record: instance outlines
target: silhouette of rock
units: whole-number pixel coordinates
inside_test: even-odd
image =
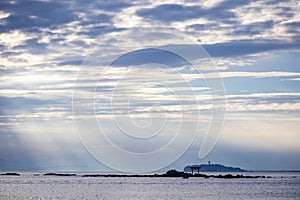
[[[47,173],[43,175],[48,176],[76,176],[76,174],[67,174],[53,173]]]
[[[179,172],[173,169],[174,170],[170,170],[166,172],[165,176],[168,177],[182,177],[186,174],[183,172]]]
[[[20,176],[20,174],[16,173],[4,173],[0,175],[9,176]]]

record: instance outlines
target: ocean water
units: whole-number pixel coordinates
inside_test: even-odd
[[[206,199],[210,200],[221,199],[261,199],[265,200],[270,199],[300,199],[300,173],[260,173],[257,175],[263,175],[272,176],[272,178],[245,179],[239,179],[193,178],[186,179],[178,178],[156,178],[126,177],[109,178],[101,177],[80,177],[80,175],[73,177],[65,177],[45,176],[41,174],[35,177],[33,173],[21,173],[20,177],[10,176],[0,176],[0,200],[11,199],[80,199],[133,200],[143,200],[147,199],[154,200],[161,200],[190,199],[197,200]],[[258,174],[240,173],[246,175],[256,175]]]

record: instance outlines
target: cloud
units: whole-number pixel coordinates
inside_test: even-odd
[[[133,27],[146,26],[146,27],[167,26],[186,33],[196,42],[199,37],[204,47],[215,60],[233,68],[220,72],[228,91],[228,114],[235,114],[235,120],[252,120],[263,119],[267,115],[270,122],[275,120],[284,122],[297,119],[296,115],[300,108],[298,88],[299,75],[297,65],[300,49],[297,13],[297,4],[293,1],[239,1],[229,0],[199,1],[137,1],[125,0],[107,1],[81,0],[74,2],[66,0],[60,1],[21,0],[19,1],[1,1],[0,24],[0,126],[9,129],[20,135],[29,133],[22,138],[16,138],[1,129],[3,145],[0,150],[5,156],[0,155],[0,169],[6,169],[3,164],[12,167],[12,162],[9,158],[9,153],[31,149],[36,152],[42,149],[47,159],[53,156],[53,152],[63,151],[64,144],[51,153],[56,146],[46,141],[53,140],[59,141],[63,138],[55,138],[55,134],[61,135],[68,144],[72,137],[68,138],[73,130],[70,121],[72,116],[71,100],[76,73],[85,59],[94,48],[103,48],[102,53],[106,54],[105,47],[100,44],[103,38]],[[110,99],[116,83],[129,67],[156,61],[173,66],[164,70],[159,68],[139,69],[123,79],[129,84],[121,84],[117,90],[120,95],[116,102],[119,106],[114,110],[122,116],[128,111],[122,103],[127,102],[126,95],[131,87],[143,84],[150,77],[162,77],[157,82],[161,83],[168,79],[172,90],[182,95],[184,109],[188,117],[185,121],[193,120],[197,113],[204,122],[208,121],[208,114],[212,108],[208,91],[204,83],[200,83],[198,74],[188,74],[187,68],[183,68],[187,63],[167,52],[157,52],[146,49],[136,51],[129,55],[123,55],[114,63],[117,67],[107,73],[101,80],[101,86],[95,91],[96,103],[100,106],[96,113],[97,119],[111,119]],[[171,119],[177,122],[181,108],[172,96],[158,85],[152,85],[136,92],[137,101],[133,101],[131,109],[133,116],[140,119],[145,118],[145,113],[152,112],[158,119],[165,110]],[[188,93],[189,88],[181,86],[182,82],[172,76],[181,71],[192,85],[199,103],[198,110],[192,107],[191,97]],[[85,91],[94,86],[92,80],[96,77],[90,77],[77,84],[82,94],[82,103],[91,94]],[[188,46],[172,44],[172,38],[168,36],[160,37],[163,41],[197,56],[193,45]],[[37,134],[41,140],[37,142],[34,136],[26,141],[30,143],[35,140],[37,147],[24,145],[25,137],[31,134]],[[71,165],[76,159],[85,160],[69,153],[54,161],[62,163],[71,156]],[[269,67],[264,63],[257,67],[255,63],[266,56],[270,57]],[[145,36],[136,34],[131,42],[143,43]],[[276,54],[289,54],[294,51],[293,60],[286,57],[274,58]],[[121,48],[126,49],[129,42],[116,37]],[[156,40],[155,35],[146,35],[148,40]],[[9,143],[21,146],[13,151]],[[31,157],[30,152],[20,155]],[[95,117],[90,115],[78,117],[87,118]],[[74,143],[73,150],[80,144]],[[21,168],[24,163],[16,162]],[[238,128],[236,128],[234,134],[238,134]],[[289,117],[281,118],[282,114]],[[295,136],[288,135],[290,139]]]
[[[295,43],[293,42],[289,43],[284,41],[276,40],[240,40],[238,41],[233,41],[224,43],[210,44],[204,45],[202,46],[206,49],[210,56],[215,57],[228,57],[241,56],[245,55],[254,54],[271,51],[282,50],[295,50],[300,49],[300,43]]]
[[[268,21],[259,22],[255,22],[247,24],[241,24],[235,23],[237,24],[231,24],[233,25],[226,28],[227,27],[220,27],[220,23],[216,22],[218,21],[213,22],[192,24],[185,27],[187,31],[202,31],[211,30],[224,29],[225,32],[226,30],[226,35],[231,36],[245,36],[249,37],[260,34],[263,34],[265,31],[272,30],[272,29],[276,23],[272,20],[266,20]]]
[[[233,72],[229,72],[223,71],[225,72],[220,72],[220,76],[223,78],[231,78],[242,77],[259,78],[265,78],[278,77],[282,78],[285,77],[291,77],[289,78],[296,77],[300,77],[300,73],[294,72],[281,72],[277,71],[259,72],[247,72],[243,71]]]
[[[150,63],[157,63],[161,65],[159,67],[165,67],[165,68],[182,66],[186,65],[190,65],[187,61],[175,54],[174,53],[163,50],[152,48],[148,48],[146,49],[138,50],[121,56],[116,60],[112,63],[112,66],[125,66],[130,67],[128,66],[146,65],[145,67],[149,66],[148,67],[153,66],[156,68],[159,66],[148,64]]]
[[[298,27],[300,27],[300,21],[296,21],[292,22],[289,22],[284,24],[284,25],[286,28],[286,32],[292,34],[296,35],[294,37],[294,41],[299,43],[300,41],[299,39],[300,31]]]
[[[297,41],[297,33],[290,28],[289,28],[284,24],[298,21],[298,9],[297,11],[298,4],[294,1],[274,1],[274,3],[270,3],[271,1],[224,1],[209,9],[219,9],[228,10],[234,14],[233,18],[222,20],[219,19],[213,20],[207,16],[201,16],[194,20],[189,20],[179,23],[172,23],[171,25],[181,30],[185,30],[188,34],[192,34],[196,37],[200,37],[201,42],[202,44],[226,42],[238,40],[263,40],[261,39],[270,40],[284,40],[288,42]],[[240,2],[244,5],[239,5]]]
[[[43,107],[48,107],[48,114],[47,111],[45,117],[51,117],[54,111],[53,109],[49,109],[51,107],[59,107],[62,105],[66,106],[65,101],[55,100],[50,100],[33,98],[19,97],[8,97],[0,96],[0,114],[2,117],[5,116],[11,117],[18,116],[18,115],[25,118],[27,114],[28,115],[33,116],[33,114],[37,114],[36,109]],[[5,117],[1,119],[5,120]]]
[[[259,34],[261,34],[267,30],[269,30],[273,28],[275,23],[273,20],[267,20],[269,21],[260,22],[256,22],[249,24],[245,25],[241,25],[237,26],[236,30],[229,34],[238,35],[244,35],[251,36]]]
[[[67,65],[81,65],[83,62],[83,60],[70,60],[68,61],[64,61],[59,63],[58,65],[62,66]]]
[[[137,11],[137,15],[138,15],[147,19],[161,21],[167,23],[178,21],[185,21],[189,19],[193,19],[203,17],[213,20],[219,20],[225,22],[230,22],[230,19],[233,19],[235,15],[230,11],[227,10],[222,7],[217,7],[210,9],[203,9],[202,7],[198,6],[186,6],[178,4],[164,4],[156,7],[155,8],[143,9]]]
[[[7,32],[18,29],[23,29],[24,31],[33,32],[37,30],[37,28],[44,27],[57,26],[61,24],[67,23],[77,18],[77,17],[70,8],[69,4],[63,1],[56,2],[52,1],[45,1],[27,0],[22,1],[1,1],[0,6],[3,12],[9,13],[10,15],[4,19],[4,25],[0,25],[0,32]]]
[[[200,45],[208,52],[209,56],[216,58],[221,57],[225,58],[244,57],[251,55],[260,54],[267,52],[271,53],[275,51],[296,51],[300,49],[300,43],[289,42],[281,40],[238,40],[234,41],[226,42],[222,43],[206,44]],[[187,44],[189,45],[183,44],[184,45],[178,44],[171,44],[167,46],[176,49],[183,49],[187,51],[191,52],[192,55],[199,45],[195,44],[196,45]]]
[[[232,9],[247,5],[252,1],[248,0],[244,1],[224,0],[226,1],[222,1],[212,2],[208,7],[205,3],[207,2],[196,3],[190,6],[186,6],[182,3],[183,4],[161,4],[154,7],[145,9],[141,9],[137,11],[137,15],[149,19],[161,21],[167,23],[177,21],[185,21],[189,19],[201,18],[205,18],[211,20],[216,20],[219,22],[227,23],[229,24],[236,23],[235,17],[236,17],[234,12],[232,12]]]
[[[154,20],[164,21],[165,22],[180,21],[184,21],[188,19],[197,18],[203,15],[201,7],[187,6],[180,5],[176,4],[167,4],[163,5],[160,5],[154,8],[150,9],[143,9],[136,12],[140,16]]]
[[[39,39],[35,38],[30,39],[26,40],[24,44],[16,46],[13,49],[17,51],[24,50],[33,54],[44,54],[49,52],[48,48],[48,44],[46,43],[40,42]]]
[[[112,1],[100,0],[96,1],[92,0],[78,0],[80,1],[76,1],[75,5],[74,5],[76,9],[82,10],[84,11],[94,9],[102,10],[112,12],[119,12],[123,9],[128,7],[133,6],[133,5],[132,1],[128,0],[116,0]]]
[[[19,45],[23,45],[27,40],[32,39],[32,36],[26,34],[19,30],[13,30],[7,33],[3,32],[1,33],[0,31],[0,42],[4,50],[12,48]]]
[[[254,93],[250,94],[246,94],[228,95],[226,96],[227,106],[227,110],[230,112],[237,112],[235,111],[244,112],[262,112],[264,113],[280,111],[291,112],[299,112],[300,108],[300,103],[299,101],[300,97],[300,93]]]
[[[81,35],[85,35],[89,37],[94,37],[92,36],[98,37],[102,35],[109,34],[107,33],[122,31],[127,29],[123,28],[117,28],[113,27],[110,25],[99,25],[95,26],[91,26],[86,28],[78,33],[79,37]],[[91,23],[90,21],[89,23]]]

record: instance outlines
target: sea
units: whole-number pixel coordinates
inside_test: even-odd
[[[82,173],[77,173],[77,176],[64,177],[52,176],[44,176],[43,173],[20,173],[20,176],[0,176],[0,200],[17,199],[85,199],[122,200],[184,200],[189,199],[196,200],[237,199],[253,199],[265,200],[300,199],[300,172],[274,172],[270,173],[264,172],[244,172],[242,173],[230,173],[234,174],[266,176],[270,176],[270,178],[259,178],[247,179],[243,178],[235,179],[228,179],[208,178],[192,177],[188,179],[159,177],[152,178],[146,177],[82,177]]]

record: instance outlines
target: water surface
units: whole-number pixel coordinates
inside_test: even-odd
[[[101,199],[114,200],[118,199],[127,200],[140,200],[149,199],[153,200],[166,199],[192,199],[196,200],[203,199],[263,199],[300,199],[300,173],[258,173],[262,175],[272,176],[272,178],[244,179],[233,179],[199,178],[195,177],[187,179],[177,178],[166,178],[162,177],[158,178],[126,177],[110,178],[100,177],[80,177],[80,175],[73,177],[67,177],[43,176],[42,174],[35,176],[31,173],[22,173],[20,177],[10,176],[0,176],[0,199],[94,199]],[[247,175],[257,175],[257,173],[237,173]]]

